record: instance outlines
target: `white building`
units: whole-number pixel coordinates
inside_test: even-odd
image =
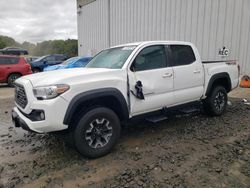
[[[77,0],[79,51],[79,55],[93,55],[102,49],[119,44],[138,41],[151,40],[176,40],[189,41],[195,44],[198,48],[204,61],[211,60],[233,59],[238,60],[241,66],[242,74],[250,74],[250,0]],[[226,57],[219,56],[219,50],[224,47],[229,50],[229,55]]]

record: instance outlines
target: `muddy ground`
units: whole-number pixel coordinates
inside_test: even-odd
[[[80,155],[74,150],[69,147],[60,139],[48,134],[42,135],[33,134],[13,127],[10,118],[10,114],[13,103],[13,90],[0,85],[0,187],[115,187],[231,187],[250,187],[250,105],[242,103],[242,98],[246,98],[250,101],[250,89],[238,90],[230,96],[239,98],[230,98],[231,103],[223,117],[208,117],[198,110],[188,114],[175,114],[164,121],[156,124],[142,122],[127,126],[123,128],[121,139],[111,154],[95,160],[90,160]]]

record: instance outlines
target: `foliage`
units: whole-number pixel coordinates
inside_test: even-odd
[[[8,46],[20,46],[20,44],[18,43],[12,38],[5,36],[1,36],[0,34],[0,49],[4,48]]]
[[[71,57],[76,56],[77,56],[78,50],[78,44],[77,46],[78,41],[74,39],[60,40],[53,40],[45,41],[35,44],[31,43],[26,41],[22,43],[21,44],[17,42],[12,38],[5,36],[0,36],[0,49],[7,47],[20,47],[28,50],[30,55],[37,56],[41,56],[49,54],[65,54]]]

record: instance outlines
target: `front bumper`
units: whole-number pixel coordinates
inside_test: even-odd
[[[40,133],[45,133],[59,131],[64,130],[69,127],[63,123],[64,117],[69,104],[69,103],[63,96],[59,96],[53,99],[47,100],[37,100],[33,93],[33,86],[31,82],[24,77],[17,80],[16,83],[23,86],[25,91],[25,95],[27,99],[27,103],[25,107],[18,104],[16,99],[15,103],[16,107],[13,108],[12,117],[16,127],[21,127],[26,130],[29,130]],[[43,112],[43,115],[40,113]],[[41,115],[39,118],[39,114]]]
[[[20,127],[24,129],[25,130],[33,132],[28,126],[24,120],[20,118],[20,117],[16,111],[15,110],[14,108],[12,111],[12,121],[15,127]]]
[[[57,122],[51,122],[50,120],[52,117],[53,115],[53,119],[56,121],[57,119],[58,118],[54,115],[56,114],[51,114],[47,119],[40,121],[33,121],[27,117],[16,107],[14,107],[12,111],[12,119],[15,126],[16,127],[20,127],[28,131],[40,133],[45,133],[59,131],[64,130],[68,128],[68,126],[63,124],[64,123]]]

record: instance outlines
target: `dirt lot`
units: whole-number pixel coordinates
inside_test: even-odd
[[[231,94],[234,98],[229,98],[232,104],[228,106],[227,112],[221,117],[208,117],[199,111],[182,115],[178,114],[171,116],[168,120],[155,124],[144,122],[124,127],[121,139],[112,153],[102,158],[90,160],[81,156],[71,148],[65,145],[63,141],[51,135],[42,135],[32,134],[12,126],[10,114],[13,103],[13,90],[0,85],[0,187],[122,187],[235,187],[250,187],[250,105],[242,103],[242,98],[250,99],[250,89],[240,89]]]

